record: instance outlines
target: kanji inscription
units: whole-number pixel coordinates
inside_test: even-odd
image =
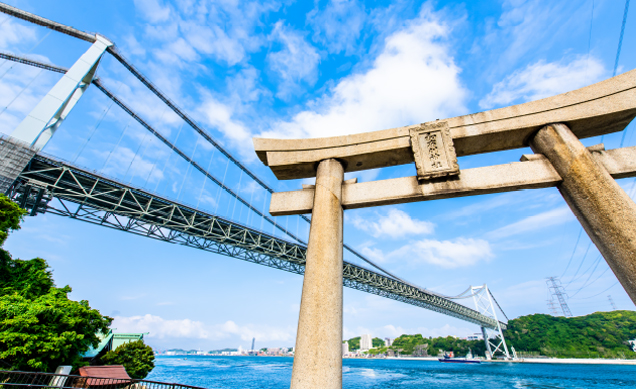
[[[456,155],[448,125],[445,121],[427,124],[423,124],[418,128],[413,128],[410,130],[411,144],[413,150],[417,171],[418,180],[422,180],[459,174],[459,168]]]

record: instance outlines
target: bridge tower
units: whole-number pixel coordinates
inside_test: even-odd
[[[0,142],[0,193],[5,193],[35,154],[44,147],[79,100],[92,81],[103,53],[114,44],[102,36],[96,35],[94,43],[73,65],[17,127],[9,137],[4,137]]]
[[[497,314],[495,306],[496,302],[493,298],[486,284],[475,287],[471,286],[471,292],[477,311],[485,315],[494,318],[497,324],[497,328],[493,330],[482,326],[481,329],[486,347],[486,357],[489,361],[497,351],[502,352],[507,360],[511,359],[505,340]]]

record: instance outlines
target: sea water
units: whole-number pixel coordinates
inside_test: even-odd
[[[636,388],[636,366],[615,365],[539,364],[508,363],[446,364],[435,361],[364,359],[344,359],[343,364],[343,389],[379,389],[388,388],[419,389],[442,388],[446,389],[475,388],[603,388]],[[150,380],[183,384],[207,388],[240,389],[256,388],[263,389],[289,389],[293,359],[285,357],[219,357],[197,356],[158,356],[155,362],[156,367],[146,379]]]

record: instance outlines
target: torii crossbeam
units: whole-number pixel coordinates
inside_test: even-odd
[[[343,209],[356,208],[556,186],[631,298],[636,303],[636,205],[613,178],[636,176],[636,147],[605,151],[602,144],[585,149],[579,139],[621,131],[636,117],[636,69],[621,75],[581,89],[529,103],[442,120],[386,130],[338,137],[296,140],[254,139],[255,150],[260,159],[281,180],[316,177],[316,185],[299,191],[274,193],[269,209],[272,215],[313,213],[306,262],[291,387],[295,389],[323,388],[338,389],[342,387],[342,253]],[[466,170],[459,169],[456,157],[519,148],[531,146],[535,154],[522,156],[521,162]],[[343,182],[344,173],[412,163],[416,165],[416,176],[363,183]]]

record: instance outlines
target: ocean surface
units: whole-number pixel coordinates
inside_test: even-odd
[[[343,388],[352,389],[382,388],[421,389],[441,388],[448,389],[471,388],[489,389],[504,388],[636,388],[636,366],[606,365],[561,365],[539,364],[485,363],[474,365],[444,364],[433,361],[345,359],[343,363]],[[185,356],[159,356],[156,360],[156,367],[146,379],[157,381],[177,383],[207,388],[240,389],[246,388],[273,389],[289,388],[293,359],[285,357],[225,357]]]

